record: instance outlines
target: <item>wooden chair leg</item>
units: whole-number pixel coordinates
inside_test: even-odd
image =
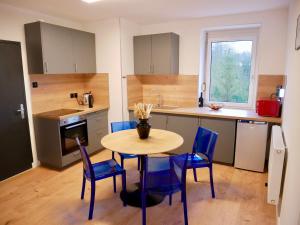
[[[215,198],[214,184],[213,179],[213,175],[212,164],[209,168],[210,178],[210,182],[211,190],[212,198]]]
[[[197,182],[198,181],[197,178],[197,173],[196,168],[193,168],[194,181]]]
[[[93,217],[94,206],[95,196],[95,181],[91,181],[91,195],[90,202],[89,215],[88,219],[91,220]]]
[[[113,185],[114,193],[116,193],[116,176],[113,176]]]
[[[83,173],[82,189],[81,194],[81,199],[84,199],[85,189],[86,181],[86,179]]]
[[[124,171],[122,175],[122,190],[125,196],[126,196],[127,196],[126,191],[127,191],[126,186],[126,171]],[[123,202],[123,206],[127,206],[127,197],[125,197],[124,201]]]
[[[188,225],[188,218],[187,205],[186,194],[185,190],[183,194],[182,192],[183,199],[183,203],[184,217],[184,224],[187,225]]]

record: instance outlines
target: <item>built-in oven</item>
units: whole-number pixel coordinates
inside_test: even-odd
[[[75,117],[70,117],[66,119],[61,120],[60,123],[61,144],[62,154],[63,156],[79,150],[79,148],[76,142],[75,138],[78,137],[80,141],[81,145],[86,146],[88,145],[87,121],[85,117],[81,116],[73,116]]]

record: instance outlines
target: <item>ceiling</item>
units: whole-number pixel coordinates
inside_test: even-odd
[[[210,16],[224,15],[249,12],[266,10],[287,7],[289,3],[289,0],[101,0],[98,2],[90,4],[82,2],[81,0],[0,0],[1,3],[12,5],[16,7],[27,9],[54,16],[57,16],[77,21],[92,21],[115,17],[122,17],[140,24],[146,24],[157,23],[175,20],[196,18]]]

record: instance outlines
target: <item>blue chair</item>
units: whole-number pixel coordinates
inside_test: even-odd
[[[81,145],[79,140],[77,136],[76,141],[80,149],[81,156],[83,161],[83,178],[81,195],[81,199],[84,199],[85,188],[86,180],[89,180],[91,183],[91,193],[89,213],[88,219],[91,220],[93,216],[94,205],[95,195],[95,190],[96,186],[95,185],[96,181],[111,177],[115,178],[113,180],[114,192],[116,192],[116,181],[115,177],[118,175],[122,175],[122,190],[126,192],[126,171],[113,159],[108,160],[92,164],[88,155],[85,147]],[[125,200],[124,202],[124,206],[126,206]]]
[[[219,134],[208,129],[201,127],[199,127],[194,141],[192,154],[189,154],[188,157],[187,165],[187,169],[193,169],[194,179],[196,183],[197,181],[197,176],[196,169],[199,168],[205,168],[205,167],[209,168],[210,178],[210,182],[211,188],[212,198],[215,198],[215,195],[213,179],[213,172],[212,168],[213,164],[212,162],[216,143]]]
[[[135,129],[137,125],[137,122],[135,121],[124,121],[120,122],[112,122],[111,125],[111,130],[113,133],[116,132],[124,130],[133,129]],[[138,171],[140,168],[140,158],[136,155],[130,154],[118,153],[121,159],[121,167],[124,168],[124,161],[125,159],[138,158]],[[112,154],[112,158],[115,159],[115,156],[113,151]]]
[[[142,189],[142,224],[146,225],[146,199],[147,194],[169,195],[169,204],[172,205],[172,194],[181,191],[181,200],[183,204],[185,225],[188,225],[187,205],[186,198],[186,170],[187,160],[188,154],[184,154],[180,155],[176,155],[167,157],[145,157],[143,164]]]

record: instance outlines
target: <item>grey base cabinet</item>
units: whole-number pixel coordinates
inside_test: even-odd
[[[81,157],[79,149],[73,152],[66,155],[62,155],[61,140],[60,127],[59,120],[56,120],[44,118],[34,118],[34,126],[38,158],[42,165],[48,166],[54,168],[60,169],[73,163],[81,159]],[[107,110],[93,113],[87,115],[88,143],[87,150],[89,155],[102,149],[101,141],[102,137],[108,134],[108,125]]]
[[[207,118],[201,118],[201,120],[200,125],[211,130],[218,132],[219,134],[214,154],[214,156],[213,160],[216,162],[224,163],[233,165],[234,159],[235,147],[236,125],[236,120],[217,119]]]
[[[87,115],[88,137],[88,145],[87,149],[89,154],[95,152],[95,151],[103,149],[103,147],[101,144],[101,140],[104,136],[108,134],[108,112],[106,111],[102,111],[93,113]]]
[[[173,153],[179,154],[186,153],[191,153],[194,141],[195,136],[199,125],[199,121],[198,117],[182,116],[172,115],[168,115],[167,122],[167,130],[177,133],[183,137],[184,141],[183,145],[177,149],[170,152]]]
[[[152,127],[158,129],[165,129],[179,134],[183,137],[184,141],[183,145],[177,149],[170,152],[171,153],[182,154],[180,153],[192,152],[193,143],[199,126],[207,128],[218,133],[219,134],[213,158],[214,162],[217,162],[226,164],[233,165],[234,160],[235,148],[236,126],[236,120],[221,119],[192,116],[178,115],[167,114],[159,113],[152,113],[149,121]],[[129,114],[131,121],[135,119],[131,110]]]

